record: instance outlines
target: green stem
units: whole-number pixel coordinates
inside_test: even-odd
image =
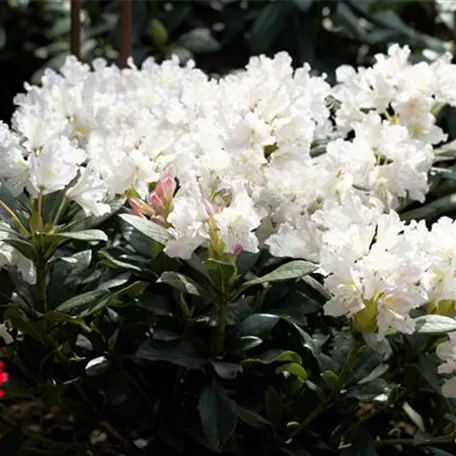
[[[37,310],[42,313],[44,313],[48,310],[47,297],[47,289],[46,285],[47,271],[47,262],[40,253],[35,263],[36,273],[36,298]]]
[[[353,344],[348,355],[346,359],[343,367],[339,375],[339,384],[337,390],[344,388],[350,372],[353,366],[357,359],[359,353],[363,345],[360,341],[356,340]]]
[[[223,348],[227,323],[228,303],[225,295],[219,302],[218,325],[216,330],[215,345],[214,349],[216,354],[218,355],[223,353]]]
[[[332,404],[340,390],[344,388],[349,374],[353,366],[362,347],[362,343],[359,341],[355,341],[352,346],[344,363],[344,365],[339,375],[339,380],[338,384],[328,396],[326,396],[320,404],[302,421],[300,425],[293,430],[288,438],[293,438],[304,429],[322,413],[327,409],[330,404]]]
[[[66,199],[65,195],[63,195],[62,200],[58,208],[53,221],[53,229],[56,227],[59,221],[59,220],[63,213],[66,203]]]
[[[0,205],[13,219],[18,225],[20,230],[21,234],[22,235],[26,237],[29,235],[28,231],[19,218],[9,206],[1,200],[0,201]]]
[[[438,444],[450,443],[455,439],[456,435],[453,431],[453,433],[443,436],[424,440],[418,442],[412,438],[402,438],[379,440],[373,442],[376,447],[395,446],[400,445],[409,446],[420,447],[433,445]]]

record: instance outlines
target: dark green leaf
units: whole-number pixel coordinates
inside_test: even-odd
[[[230,290],[233,283],[237,276],[237,269],[235,265],[231,263],[226,262],[213,259],[209,259],[204,262],[204,267],[207,272],[207,274],[212,285],[216,290],[222,293],[226,293]]]
[[[334,372],[329,370],[325,370],[321,375],[326,384],[329,388],[334,390],[338,388],[340,381],[339,376]]]
[[[85,371],[87,376],[92,377],[98,376],[103,374],[107,372],[111,364],[109,360],[105,356],[101,356],[93,359],[86,364]]]
[[[159,243],[165,245],[170,238],[170,236],[166,229],[156,223],[141,217],[135,215],[129,214],[120,214],[119,217],[125,222],[150,239]]]
[[[314,0],[292,0],[295,5],[302,11],[306,12],[307,11],[311,8],[313,1]]]
[[[293,9],[293,3],[289,2],[273,2],[264,7],[257,18],[252,27],[249,43],[251,51],[256,54],[269,51],[272,44],[279,33],[283,30],[287,23],[286,19]]]
[[[101,230],[89,229],[89,230],[70,232],[62,232],[54,234],[46,234],[46,237],[53,239],[60,240],[67,239],[72,240],[76,240],[90,242],[95,241],[106,242],[108,239],[107,235]]]
[[[100,298],[106,296],[107,289],[100,288],[98,289],[86,292],[69,299],[57,307],[56,310],[58,312],[67,312],[77,310],[88,307]]]
[[[248,358],[243,361],[243,363],[254,363],[269,364],[281,362],[294,362],[300,364],[302,360],[298,354],[292,351],[288,350],[271,349],[259,355],[255,356],[255,358]]]
[[[197,296],[205,296],[206,294],[204,290],[192,279],[180,273],[174,272],[164,272],[157,281],[157,283],[164,283],[182,292]]]
[[[18,239],[12,239],[11,238],[2,240],[3,243],[10,245],[27,258],[28,258],[34,261],[38,258],[38,254],[36,250],[33,245],[29,242],[24,240]]]
[[[232,379],[236,378],[238,374],[242,372],[242,366],[237,363],[217,361],[211,361],[211,365],[212,364],[218,376],[224,379]]]
[[[215,381],[210,385],[206,386],[202,391],[199,399],[198,408],[204,432],[208,440],[216,450],[221,450],[235,430],[237,423],[237,407],[235,402],[229,398],[226,392],[222,386]]]
[[[112,267],[113,267],[130,270],[137,272],[142,272],[142,268],[136,265],[123,261],[119,260],[115,258],[106,251],[101,251],[99,255],[105,258],[105,259],[104,263]]]
[[[301,382],[305,382],[308,378],[308,374],[306,371],[300,364],[296,363],[290,363],[283,365],[276,368],[276,373],[284,373],[286,372],[298,378]]]
[[[234,352],[240,352],[247,351],[260,345],[264,342],[261,338],[253,336],[242,336],[231,342],[230,346],[230,350]]]
[[[273,426],[275,430],[280,426],[284,410],[282,400],[279,394],[271,384],[266,390],[265,395],[265,408],[266,416],[269,421]]]
[[[416,332],[424,334],[440,334],[447,333],[452,331],[456,331],[456,319],[451,318],[439,315],[430,314],[415,318],[414,320],[416,327]]]
[[[141,295],[138,300],[138,305],[143,308],[149,311],[158,316],[173,316],[173,308],[172,304],[165,296],[147,291]]]
[[[178,41],[179,44],[190,51],[196,54],[210,53],[217,52],[221,48],[220,44],[211,34],[209,29],[201,28],[197,28],[181,36]]]
[[[361,37],[365,34],[365,30],[361,27],[361,23],[360,19],[346,3],[342,2],[337,2],[336,9],[333,19],[336,24],[344,27],[344,30],[346,30],[352,35],[357,38]]]
[[[235,328],[235,334],[238,336],[250,336],[261,337],[270,333],[270,332],[276,325],[280,319],[278,316],[269,314],[253,314],[248,317]]]
[[[271,428],[271,423],[266,419],[256,412],[246,408],[238,406],[238,411],[239,419],[243,421],[253,427],[257,429],[266,429]]]
[[[149,340],[140,345],[136,353],[136,358],[152,361],[164,361],[190,369],[200,369],[207,361],[198,354],[191,344],[185,341],[173,342],[167,342],[153,341]]]
[[[303,277],[315,271],[318,267],[316,264],[301,260],[295,260],[280,266],[272,272],[262,277],[257,278],[249,281],[243,284],[242,287],[244,289],[254,285],[279,281],[283,281]]]

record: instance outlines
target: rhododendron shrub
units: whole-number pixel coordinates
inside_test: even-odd
[[[47,70],[40,86],[25,85],[26,93],[18,95],[11,127],[0,125],[1,281],[1,338],[18,383],[28,395],[65,406],[96,429],[101,423],[120,443],[122,454],[283,454],[298,455],[453,454],[456,430],[456,223],[452,221],[455,149],[437,120],[443,106],[456,107],[456,69],[447,55],[432,61],[411,62],[409,48],[394,45],[369,68],[339,67],[334,87],[307,65],[294,70],[287,53],[252,58],[246,68],[215,81],[188,63],[186,67],[173,60],[159,64],[152,60],[121,70],[98,59],[90,66],[69,57],[59,73]],[[93,454],[89,443],[73,443],[74,454]],[[140,437],[141,450],[133,442]]]

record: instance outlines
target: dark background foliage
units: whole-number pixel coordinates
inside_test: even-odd
[[[133,0],[133,55],[136,63],[141,63],[148,55],[161,59],[176,52],[182,60],[195,59],[198,66],[211,73],[222,74],[245,65],[250,55],[286,50],[291,54],[296,65],[308,62],[318,71],[326,72],[331,79],[335,68],[342,64],[369,64],[375,53],[386,51],[388,44],[394,42],[408,44],[416,51],[428,48],[442,53],[445,43],[452,45],[453,21],[452,13],[442,14],[434,0],[275,0],[180,0],[176,1],[152,0]],[[0,2],[0,57],[2,89],[0,93],[0,119],[8,121],[13,111],[13,96],[22,89],[23,81],[38,81],[44,67],[58,68],[69,51],[70,0],[6,0]],[[118,58],[119,38],[118,0],[82,0],[83,35],[82,40],[82,58],[88,61],[99,55],[115,62]]]

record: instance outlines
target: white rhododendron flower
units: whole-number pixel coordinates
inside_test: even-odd
[[[64,199],[88,216],[108,214],[113,200],[127,200],[133,212],[163,226],[170,236],[164,248],[166,255],[187,259],[200,247],[215,255],[234,255],[266,249],[276,257],[304,259],[317,263],[331,296],[324,308],[326,315],[348,317],[361,332],[378,332],[380,338],[393,331],[412,333],[414,309],[456,300],[456,229],[453,221],[443,218],[429,229],[422,223],[403,224],[395,211],[405,201],[423,202],[428,191],[435,147],[447,138],[436,122],[435,113],[444,103],[456,107],[456,68],[448,54],[430,62],[411,63],[409,48],[392,45],[386,55],[377,55],[373,66],[365,68],[339,67],[336,86],[330,87],[324,75],[314,75],[307,64],[294,70],[289,54],[282,52],[271,58],[264,56],[252,57],[244,69],[215,80],[194,67],[193,61],[182,67],[176,58],[159,64],[152,59],[122,70],[98,58],[89,66],[69,57],[59,72],[46,70],[40,86],[25,85],[26,93],[18,95],[11,128],[0,123],[0,182],[13,194],[44,198],[59,191]],[[32,281],[34,270],[6,245],[3,265],[12,264]]]

